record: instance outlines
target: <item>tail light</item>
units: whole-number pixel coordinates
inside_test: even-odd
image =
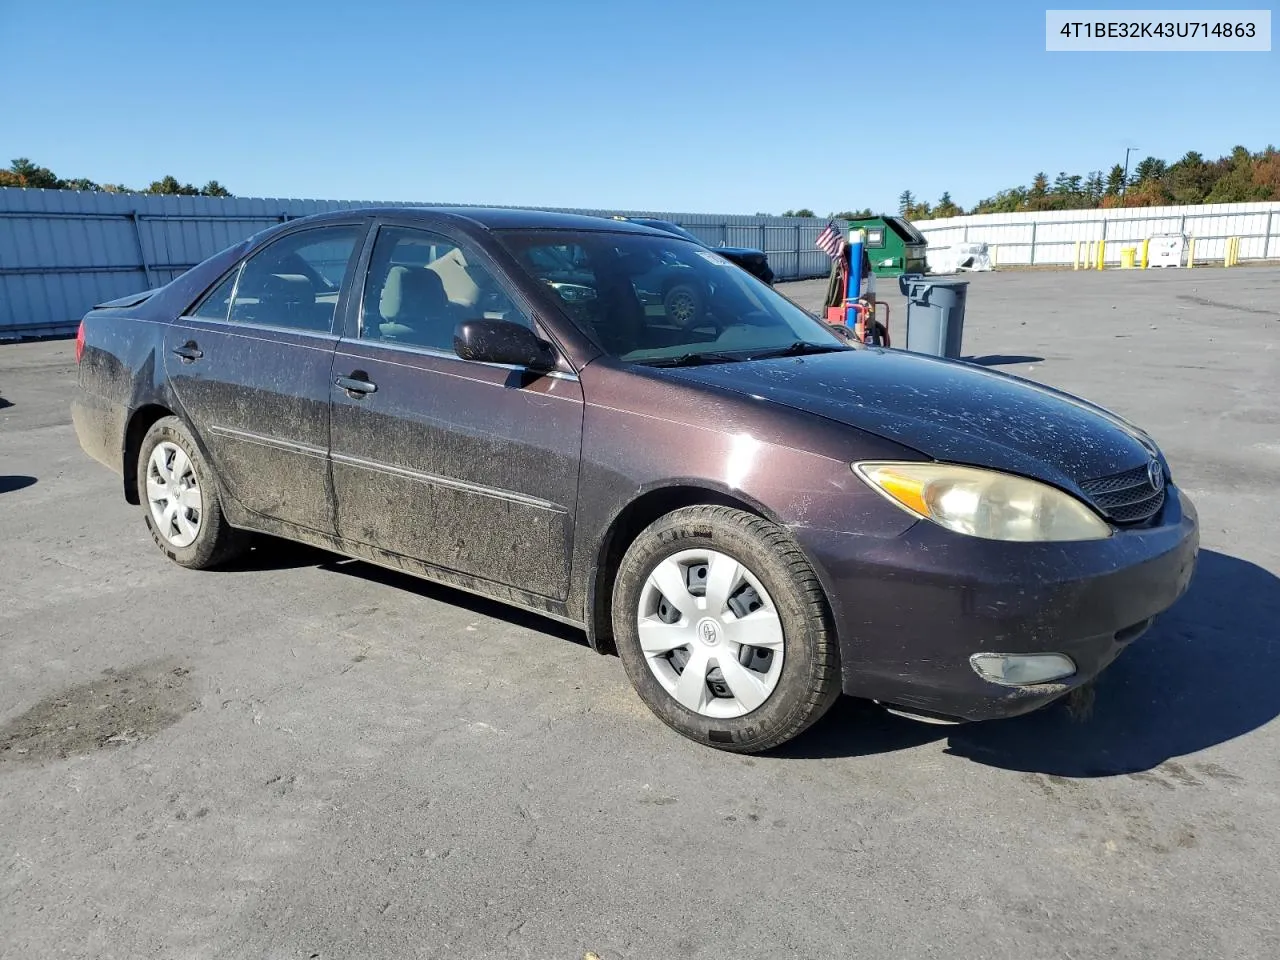
[[[84,321],[82,320],[79,325],[76,337],[75,346],[75,354],[77,365],[81,360],[85,344],[85,336]]]

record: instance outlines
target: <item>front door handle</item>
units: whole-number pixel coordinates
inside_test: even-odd
[[[367,379],[367,375],[362,371],[354,371],[350,376],[338,376],[335,380],[336,385],[345,390],[348,396],[354,399],[359,399],[368,394],[376,392],[377,388],[376,384]]]
[[[198,347],[195,341],[189,340],[185,344],[172,348],[172,353],[180,357],[183,363],[191,363],[203,357],[203,353]]]

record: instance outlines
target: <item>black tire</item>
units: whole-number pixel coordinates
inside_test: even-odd
[[[221,507],[219,485],[216,477],[202,455],[187,426],[176,415],[159,419],[147,432],[140,446],[137,464],[137,485],[147,527],[160,550],[173,562],[191,569],[206,569],[222,564],[240,554],[247,548],[248,535],[231,527],[226,520]],[[177,546],[162,532],[153,515],[147,491],[148,469],[155,447],[166,442],[172,443],[183,451],[189,460],[200,491],[202,506],[198,531],[193,542],[185,546]]]
[[[682,281],[671,284],[663,293],[663,309],[667,318],[683,328],[695,327],[703,318],[705,310],[705,297],[696,284]]]
[[[841,680],[838,646],[820,581],[796,543],[783,528],[751,513],[725,506],[700,505],[678,509],[650,525],[632,542],[619,567],[612,600],[613,630],[619,655],[634,688],[649,708],[675,731],[703,744],[732,752],[755,753],[777,747],[804,731],[830,708],[840,694]],[[785,652],[778,684],[762,705],[740,717],[723,719],[705,716],[680,704],[661,684],[650,669],[640,645],[637,615],[644,585],[657,564],[682,550],[712,548],[746,566],[771,595],[782,624]]]

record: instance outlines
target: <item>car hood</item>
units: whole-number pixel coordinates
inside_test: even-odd
[[[761,250],[750,248],[726,247],[715,247],[712,251],[728,257],[734,257],[746,259],[758,259],[762,260],[766,258],[765,253]]]
[[[992,468],[1029,476],[1079,493],[1079,483],[1144,465],[1154,454],[1154,444],[1139,429],[1106,410],[1059,391],[975,365],[892,350],[868,348],[807,356],[679,368],[663,368],[661,373],[783,405],[836,421],[902,444],[933,459]]]

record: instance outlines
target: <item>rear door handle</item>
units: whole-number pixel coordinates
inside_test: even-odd
[[[203,357],[203,353],[198,347],[195,341],[187,341],[184,345],[172,348],[172,353],[180,357],[183,363],[191,363]]]
[[[377,385],[368,380],[363,371],[355,371],[349,376],[340,376],[335,379],[336,385],[346,391],[349,397],[357,399],[377,391]]]

